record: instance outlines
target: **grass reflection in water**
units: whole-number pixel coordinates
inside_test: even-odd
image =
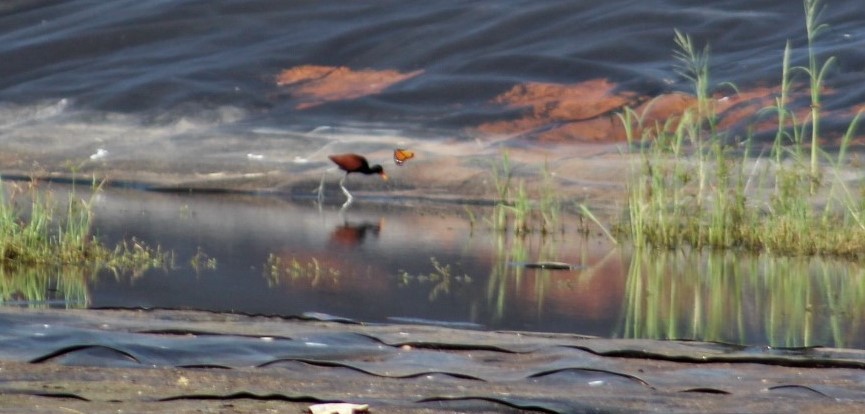
[[[35,308],[59,307],[74,308],[85,307],[88,303],[87,282],[98,269],[80,266],[50,266],[38,265],[36,266],[0,266],[0,305],[20,305]]]
[[[627,278],[625,298],[618,334],[626,338],[693,339],[746,344],[764,344],[781,347],[818,346],[863,347],[861,324],[865,316],[865,270],[851,262],[818,258],[754,256],[725,252],[694,252],[641,249],[634,250]]]

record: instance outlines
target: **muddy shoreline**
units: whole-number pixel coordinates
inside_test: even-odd
[[[388,182],[352,176],[350,187],[359,194],[375,199],[407,198],[458,203],[492,202],[496,198],[492,167],[501,165],[506,153],[510,163],[514,181],[524,182],[528,189],[539,189],[545,169],[552,175],[558,193],[563,200],[577,200],[604,209],[611,204],[620,204],[624,197],[625,178],[634,157],[623,152],[623,144],[581,144],[578,148],[570,144],[509,145],[507,137],[500,141],[471,142],[456,140],[401,140],[398,145],[414,149],[417,157],[399,168],[391,160],[393,147],[380,137],[352,144],[340,144],[308,158],[300,151],[268,152],[260,158],[250,158],[251,154],[232,153],[189,159],[176,159],[149,154],[133,157],[110,153],[106,157],[93,160],[88,157],[88,152],[76,153],[65,150],[36,150],[32,148],[7,149],[0,156],[0,173],[5,179],[26,180],[33,178],[67,183],[73,181],[85,184],[104,182],[108,186],[143,190],[172,192],[237,193],[308,199],[313,198],[324,174],[326,196],[330,199],[343,199],[337,184],[341,175],[327,159],[325,154],[335,151],[361,152],[373,163],[381,163],[390,178]]]
[[[300,412],[315,402],[347,402],[369,404],[373,412],[418,413],[455,412],[641,412],[657,410],[668,412],[852,412],[865,408],[865,394],[860,387],[865,352],[839,349],[770,349],[697,342],[603,339],[573,335],[515,332],[486,332],[406,325],[372,325],[187,311],[35,310],[4,308],[0,312],[5,334],[0,376],[1,412],[184,412]],[[18,340],[32,344],[26,348],[10,346]],[[64,340],[86,334],[89,340]]]

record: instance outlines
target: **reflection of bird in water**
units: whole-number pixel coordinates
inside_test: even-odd
[[[381,231],[382,223],[381,221],[377,223],[364,222],[359,224],[353,224],[346,222],[342,225],[335,228],[331,234],[330,239],[331,243],[347,246],[355,246],[363,243],[368,233],[370,233],[377,237]]]
[[[350,192],[346,189],[344,183],[350,173],[359,173],[367,175],[375,174],[379,174],[383,180],[387,180],[388,178],[380,164],[370,166],[366,158],[357,154],[347,153],[348,154],[330,155],[329,159],[335,163],[340,169],[346,172],[345,176],[340,181],[340,187],[348,199],[344,205],[345,207],[353,201],[353,197]],[[319,197],[322,197],[323,177],[319,190]]]

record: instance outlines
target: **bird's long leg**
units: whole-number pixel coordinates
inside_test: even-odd
[[[344,184],[348,176],[347,172],[342,179],[340,181],[340,187],[347,198],[345,205],[351,204],[353,200],[353,196],[351,194],[346,188]]]
[[[352,202],[351,200],[348,200],[341,206],[338,212],[341,221],[345,222],[344,215],[346,210],[351,206]]]
[[[326,169],[322,174],[320,184],[317,190],[317,200],[319,204],[322,204],[324,199],[324,184],[327,171]]]

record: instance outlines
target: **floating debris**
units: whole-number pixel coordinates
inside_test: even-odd
[[[104,158],[108,155],[108,151],[102,148],[98,148],[96,152],[88,157],[92,160],[96,160]]]
[[[547,261],[542,261],[540,262],[512,262],[511,265],[514,266],[520,266],[531,269],[558,270],[573,270],[580,269],[584,266],[569,264],[570,263]]]

